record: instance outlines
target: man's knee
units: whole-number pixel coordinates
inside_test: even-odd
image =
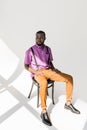
[[[67,79],[69,82],[73,82],[73,77],[70,75],[68,75]]]

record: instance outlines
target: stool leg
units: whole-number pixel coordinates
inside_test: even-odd
[[[48,89],[47,87],[47,96],[49,96]]]
[[[39,86],[37,86],[37,107],[39,107]]]
[[[33,87],[34,83],[33,81],[32,85],[28,98],[30,98]]]
[[[54,101],[54,84],[53,82],[52,89],[52,103],[55,104]]]

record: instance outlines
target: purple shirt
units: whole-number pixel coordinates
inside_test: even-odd
[[[45,43],[43,46],[39,46],[36,44],[32,46],[32,47],[34,51],[35,56],[39,69],[44,68],[49,68],[52,66],[48,63],[48,59],[50,63],[53,59],[51,51],[51,48],[45,45]],[[36,70],[37,70],[37,68],[34,57],[32,53],[31,49],[30,47],[27,51],[26,49],[25,55],[24,64],[27,64],[32,68]],[[48,53],[47,51],[47,47],[48,47]]]

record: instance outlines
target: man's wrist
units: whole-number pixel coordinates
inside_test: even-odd
[[[55,70],[54,66],[53,68],[52,66],[52,70]]]
[[[34,73],[35,75],[38,71],[39,70],[34,70]]]
[[[38,70],[35,70],[31,68],[28,68],[28,71],[34,74],[36,74]]]

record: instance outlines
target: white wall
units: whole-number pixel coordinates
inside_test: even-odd
[[[26,49],[35,43],[35,35],[36,31],[41,30],[45,31],[47,35],[47,37],[46,44],[47,44],[52,48],[54,59],[54,63],[57,68],[66,73],[67,73],[71,74],[74,78],[74,93],[75,97],[77,97],[86,101],[87,101],[87,95],[86,97],[87,87],[87,79],[86,81],[87,73],[87,68],[86,70],[87,62],[86,56],[87,54],[87,24],[87,1],[85,0],[72,0],[74,1],[68,0],[17,0],[0,0],[0,39],[2,39],[7,46],[19,57],[21,63],[22,60],[22,64],[23,62],[24,54]],[[23,64],[19,66],[23,68]]]

